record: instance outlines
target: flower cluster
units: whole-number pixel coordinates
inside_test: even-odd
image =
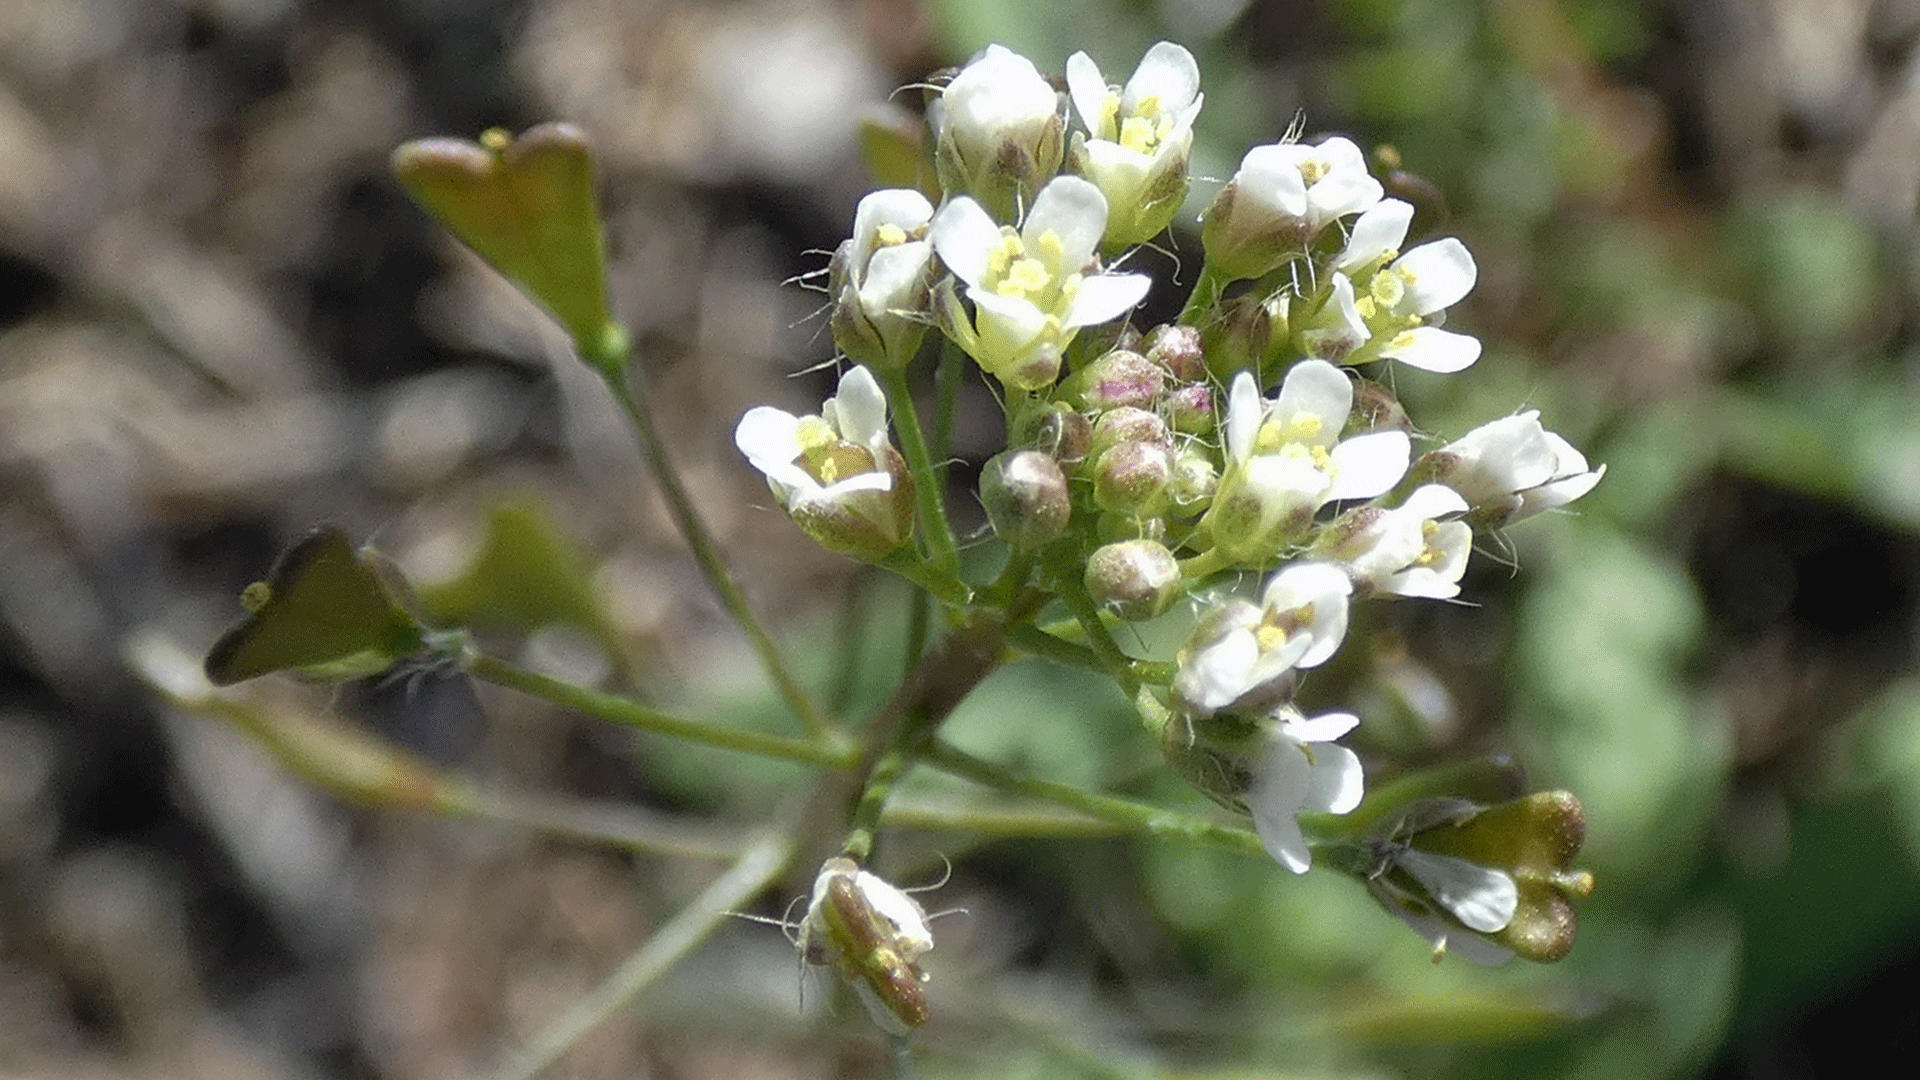
[[[1363,799],[1362,758],[1340,742],[1362,722],[1347,711],[1310,716],[1294,700],[1299,681],[1339,651],[1355,603],[1456,596],[1477,536],[1585,495],[1604,473],[1528,411],[1443,442],[1416,428],[1381,374],[1391,365],[1456,374],[1480,360],[1480,341],[1442,326],[1478,278],[1475,260],[1457,237],[1410,244],[1416,208],[1387,195],[1358,145],[1342,137],[1255,146],[1199,217],[1205,262],[1177,320],[1141,330],[1126,320],[1154,284],[1148,275],[1118,270],[1127,251],[1170,226],[1189,192],[1188,160],[1202,100],[1198,68],[1186,48],[1161,42],[1116,86],[1084,52],[1067,59],[1063,94],[1026,59],[995,45],[952,77],[930,102],[927,131],[938,191],[886,190],[867,195],[832,266],[833,340],[854,366],[820,416],[800,419],[763,407],[743,417],[735,438],[793,520],[825,546],[926,580],[945,577],[966,597],[995,596],[1040,634],[1050,612],[1077,626],[1058,648],[1086,651],[1132,689],[1170,764],[1215,801],[1249,816],[1267,851],[1295,873],[1312,866],[1314,815],[1350,813]],[[890,440],[877,371],[895,394],[930,328],[992,379],[1006,410],[1007,446],[982,468],[978,497],[1008,558],[992,587],[959,581],[944,515],[927,504],[941,476],[905,400],[891,401],[900,449]],[[1395,840],[1373,892],[1405,913],[1418,893],[1427,913],[1486,936],[1501,933],[1517,906],[1512,880]],[[1170,665],[1123,665],[1117,627],[1189,610],[1190,636]]]

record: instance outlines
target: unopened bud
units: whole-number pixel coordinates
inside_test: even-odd
[[[1156,328],[1145,337],[1145,355],[1168,370],[1176,380],[1187,382],[1200,382],[1207,374],[1200,330],[1196,327],[1167,324]]]
[[[1128,621],[1142,621],[1163,614],[1183,591],[1179,567],[1173,553],[1162,544],[1151,540],[1137,539],[1108,544],[1095,550],[1088,560],[1084,583],[1095,602]]]
[[[1167,371],[1138,352],[1116,349],[1106,353],[1068,377],[1060,386],[1060,394],[1067,401],[1086,411],[1102,412],[1121,407],[1152,409],[1157,405],[1166,385]]]
[[[1378,381],[1362,378],[1354,381],[1354,393],[1351,413],[1342,437],[1392,428],[1412,433],[1413,425],[1406,411],[1390,388]]]
[[[996,535],[1018,549],[1036,548],[1065,534],[1071,515],[1071,502],[1065,477],[1057,460],[1040,450],[1009,450],[987,461],[980,479],[980,496]]]
[[[1220,303],[1203,333],[1206,363],[1216,380],[1226,383],[1240,371],[1259,372],[1261,362],[1272,342],[1273,332],[1271,315],[1266,305],[1254,296],[1244,295]]]
[[[1108,449],[1125,442],[1146,442],[1172,449],[1172,437],[1165,420],[1155,413],[1140,408],[1124,407],[1102,414],[1093,426],[1091,443],[1088,453],[1089,458],[1096,459]]]
[[[1218,468],[1211,455],[1192,445],[1176,453],[1173,477],[1168,491],[1177,510],[1187,514],[1199,513],[1209,505],[1219,485]]]
[[[1012,425],[1012,444],[1017,448],[1037,449],[1054,457],[1064,468],[1074,468],[1088,456],[1092,440],[1093,424],[1087,417],[1059,403],[1047,402],[1035,404],[1017,416]]]
[[[1177,387],[1163,398],[1163,410],[1171,428],[1180,433],[1194,435],[1211,435],[1215,429],[1217,422],[1214,394],[1212,388],[1204,383],[1193,383]]]
[[[1173,465],[1171,452],[1160,443],[1131,441],[1120,443],[1102,452],[1093,465],[1094,502],[1104,512],[1136,518],[1150,518],[1165,512],[1169,507]]]

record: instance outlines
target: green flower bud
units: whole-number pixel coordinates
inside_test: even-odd
[[[1191,444],[1176,454],[1169,492],[1175,508],[1183,514],[1192,515],[1204,511],[1211,501],[1219,483],[1218,467],[1210,454]]]
[[[1071,375],[1061,384],[1060,394],[1063,399],[1086,411],[1103,412],[1122,407],[1152,409],[1157,405],[1166,385],[1167,371],[1138,352],[1116,349],[1106,353]]]
[[[1016,448],[1033,448],[1049,454],[1065,468],[1074,468],[1087,457],[1092,443],[1093,423],[1087,417],[1061,404],[1053,402],[1034,402],[1016,416],[1011,426],[1012,433],[1011,444]]]
[[[1168,324],[1155,328],[1145,339],[1145,353],[1148,358],[1164,367],[1178,380],[1185,382],[1200,382],[1207,374],[1200,330],[1196,327]]]
[[[1177,560],[1169,549],[1154,540],[1130,540],[1105,545],[1095,550],[1089,558],[1085,575],[1086,588],[1096,603],[1129,621],[1140,621],[1153,618],[1165,612],[1184,591]]]
[[[1165,512],[1171,504],[1170,488],[1173,472],[1172,454],[1165,445],[1154,442],[1130,441],[1120,443],[1101,453],[1095,463],[1093,474],[1095,503],[1104,512],[1136,518],[1150,518]]]
[[[1206,436],[1213,433],[1217,425],[1216,404],[1212,388],[1204,383],[1194,383],[1178,387],[1164,396],[1162,404],[1168,422],[1173,430],[1185,434]]]
[[[1026,449],[1006,451],[988,461],[980,479],[980,496],[996,536],[1017,548],[1029,550],[1064,536],[1070,520],[1071,504],[1066,479],[1057,460],[1041,450]]]
[[[1353,407],[1342,437],[1378,430],[1393,428],[1412,433],[1413,425],[1406,411],[1390,388],[1377,381],[1361,378],[1354,381]]]
[[[1162,446],[1170,450],[1173,444],[1171,434],[1165,421],[1155,413],[1132,407],[1124,407],[1102,414],[1093,425],[1091,443],[1088,453],[1089,459],[1097,459],[1108,449],[1126,442],[1144,442]]]
[[[1585,818],[1578,800],[1566,791],[1537,792],[1490,808],[1456,798],[1427,799],[1410,804],[1388,829],[1366,843],[1375,861],[1365,868],[1370,890],[1380,903],[1434,943],[1436,959],[1451,945],[1476,962],[1495,962],[1514,954],[1542,963],[1562,959],[1572,947],[1577,923],[1571,900],[1591,894],[1594,876],[1572,865],[1584,840]]]
[[[1214,378],[1222,383],[1229,382],[1234,374],[1241,371],[1260,373],[1261,365],[1273,340],[1272,316],[1266,304],[1252,295],[1242,295],[1220,303],[1202,331],[1205,361]]]

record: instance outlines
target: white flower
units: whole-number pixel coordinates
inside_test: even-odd
[[[852,236],[842,244],[834,259],[836,305],[832,325],[836,342],[856,363],[897,366],[905,362],[919,342],[926,323],[928,272],[934,249],[925,236],[934,209],[922,193],[911,189],[887,189],[870,192],[858,204]]]
[[[1267,688],[1292,670],[1317,667],[1333,655],[1343,640],[1348,620],[1348,599],[1352,586],[1344,570],[1327,563],[1295,563],[1276,573],[1265,588],[1259,608],[1240,600],[1223,606],[1219,614],[1202,620],[1181,658],[1172,688],[1177,698],[1194,716],[1208,716]]]
[[[936,167],[942,187],[950,193],[968,192],[1001,210],[1013,204],[1007,197],[1018,191],[1031,192],[1043,176],[1052,174],[1059,165],[1063,141],[1058,94],[1028,59],[994,43],[957,74],[929,109],[929,122],[935,138]]]
[[[1416,488],[1399,508],[1362,507],[1332,524],[1317,551],[1319,556],[1338,560],[1357,583],[1364,583],[1379,592],[1412,597],[1447,598],[1455,597],[1471,550],[1472,530],[1464,521],[1440,519],[1465,513],[1469,504],[1453,489],[1433,483]]]
[[[916,961],[934,946],[926,914],[920,904],[902,890],[864,870],[848,858],[827,859],[817,876],[806,914],[800,925],[797,944],[807,964],[833,966],[851,982],[874,1021],[890,1033],[902,1034],[927,1020],[927,1006],[921,985],[926,978]]]
[[[1105,229],[1107,202],[1094,185],[1078,177],[1060,175],[1041,189],[1019,232],[999,225],[972,199],[963,196],[950,201],[932,218],[931,239],[942,261],[967,286],[966,295],[975,308],[972,320],[949,306],[942,319],[961,346],[987,371],[1011,387],[1032,391],[1051,385],[1058,375],[1062,351],[1080,328],[1114,319],[1136,305],[1145,295],[1151,279],[1139,274],[1086,273]]]
[[[766,478],[771,489],[789,515],[823,546],[869,561],[883,556],[904,541],[912,526],[912,508],[904,464],[889,442],[885,396],[866,367],[853,367],[841,378],[837,396],[824,402],[820,416],[797,417],[771,406],[756,406],[743,415],[735,430],[735,445]]]
[[[1332,713],[1309,719],[1289,707],[1279,710],[1263,730],[1261,748],[1249,765],[1252,779],[1244,798],[1264,847],[1280,863],[1296,873],[1304,873],[1311,865],[1311,853],[1297,820],[1299,812],[1347,813],[1360,803],[1365,780],[1359,760],[1352,750],[1332,742],[1359,724],[1352,714]]]
[[[1193,140],[1192,124],[1202,105],[1197,64],[1186,48],[1164,40],[1148,50],[1124,88],[1111,87],[1087,53],[1077,52],[1066,61],[1066,77],[1071,98],[1088,132],[1074,142],[1075,169],[1100,187],[1114,213],[1107,226],[1106,241],[1115,247],[1145,241],[1163,229],[1177,210],[1187,188],[1187,163]]]
[[[1472,507],[1475,518],[1489,527],[1498,527],[1565,504],[1589,492],[1603,476],[1606,468],[1590,469],[1585,457],[1562,437],[1543,428],[1536,410],[1530,410],[1485,424],[1425,458],[1423,473],[1459,492]]]
[[[1387,908],[1432,944],[1436,961],[1450,951],[1481,965],[1495,965],[1513,958],[1512,950],[1476,935],[1499,933],[1509,925],[1518,909],[1519,897],[1516,881],[1507,873],[1452,856],[1429,852],[1401,844],[1387,850],[1382,867],[1368,878],[1369,891]],[[1395,871],[1404,872],[1419,888],[1412,890],[1395,880]]]
[[[1221,554],[1234,561],[1265,561],[1304,529],[1321,506],[1334,500],[1375,497],[1391,488],[1405,473],[1411,451],[1408,436],[1395,428],[1339,440],[1351,409],[1352,384],[1344,372],[1326,361],[1309,359],[1296,364],[1286,376],[1277,400],[1263,401],[1251,376],[1241,372],[1230,388],[1224,427],[1228,464],[1205,521]]]
[[[1356,304],[1376,340],[1366,354],[1348,358],[1351,364],[1386,358],[1436,373],[1451,373],[1469,367],[1481,356],[1481,343],[1473,336],[1451,332],[1429,324],[1437,315],[1466,295],[1477,279],[1477,266],[1461,241],[1448,237],[1399,254],[1414,212],[1411,204],[1387,198],[1366,211],[1354,223],[1344,250],[1334,263],[1335,271],[1356,276],[1361,294]]]
[[[1298,333],[1300,347],[1307,356],[1335,362],[1346,360],[1371,338],[1371,332],[1358,307],[1352,281],[1344,274],[1337,271],[1332,274],[1327,299],[1313,317],[1302,321]]]

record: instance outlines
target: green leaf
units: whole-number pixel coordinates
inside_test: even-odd
[[[425,649],[425,630],[396,600],[371,549],[356,552],[344,532],[333,526],[322,526],[299,541],[282,556],[264,583],[256,582],[242,594],[250,615],[216,640],[205,661],[206,674],[215,685],[229,685],[273,672],[292,670],[320,679],[349,679],[377,673]]]
[[[545,122],[513,138],[498,128],[483,134],[480,142],[442,137],[411,141],[396,149],[391,168],[408,192],[458,237],[549,312],[568,330],[582,354],[591,358],[607,355],[607,343],[620,333],[611,320],[606,299],[603,230],[595,200],[590,150],[585,135],[570,124]]]

